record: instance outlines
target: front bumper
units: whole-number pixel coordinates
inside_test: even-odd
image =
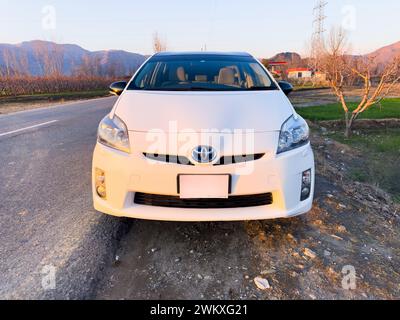
[[[270,152],[260,159],[251,163],[250,167],[240,168],[239,164],[216,166],[186,166],[178,164],[173,164],[149,162],[142,152],[134,152],[130,154],[126,154],[97,143],[94,153],[93,162],[93,197],[95,209],[106,214],[117,216],[150,220],[171,221],[234,221],[257,220],[294,217],[307,212],[311,209],[314,191],[314,157],[310,144],[280,155]],[[135,204],[134,200],[136,192],[159,195],[179,196],[177,189],[177,178],[178,174],[232,174],[232,185],[231,196],[252,195],[272,193],[273,201],[271,205],[243,208],[215,209],[185,209],[151,206]],[[300,202],[302,173],[308,169],[312,169],[312,182],[310,198]],[[94,175],[96,167],[104,171],[107,194],[106,200],[99,197],[96,192]]]

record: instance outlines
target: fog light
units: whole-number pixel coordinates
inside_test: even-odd
[[[98,186],[96,189],[98,195],[102,198],[106,198],[106,190],[104,186]]]
[[[312,180],[311,169],[308,170],[302,173],[302,178],[301,197],[301,201],[303,201],[309,198],[310,197]]]
[[[103,199],[106,199],[107,194],[106,193],[105,176],[105,172],[103,170],[95,168],[95,188],[98,195],[100,197]]]
[[[303,187],[301,193],[302,199],[304,199],[308,198],[308,197],[310,193],[310,188],[306,187]]]
[[[310,186],[311,184],[311,170],[307,170],[309,171],[305,171],[303,174],[302,182],[304,186],[305,185]]]

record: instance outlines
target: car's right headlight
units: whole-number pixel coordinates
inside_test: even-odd
[[[130,149],[129,136],[127,128],[125,124],[121,119],[114,115],[115,116],[111,119],[108,114],[104,119],[100,122],[98,130],[98,142],[109,147],[128,153],[130,153]]]
[[[307,123],[302,117],[297,114],[292,115],[282,126],[280,133],[277,153],[280,154],[287,151],[303,146],[309,142],[309,128]]]

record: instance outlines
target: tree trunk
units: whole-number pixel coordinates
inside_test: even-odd
[[[352,134],[352,132],[351,125],[347,124],[346,123],[345,133],[346,134],[344,134],[346,138],[350,138]]]
[[[349,112],[347,112],[349,111],[345,112],[345,130],[344,135],[347,139],[348,138],[350,137],[352,132],[351,129],[351,123],[349,117]]]
[[[352,113],[350,119],[349,116],[349,112],[347,112],[346,115],[346,121],[345,136],[346,138],[350,138],[352,134],[352,128],[353,124],[357,117],[358,117],[359,113]]]

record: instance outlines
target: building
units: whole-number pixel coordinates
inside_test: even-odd
[[[269,61],[268,64],[268,68],[275,78],[282,78],[282,74],[284,73],[284,69],[287,67],[288,63],[284,61]]]
[[[268,61],[268,68],[275,78],[280,79],[286,79],[294,81],[299,80],[302,82],[306,81],[317,82],[321,83],[326,82],[326,75],[319,71],[315,71],[312,69],[304,67],[288,68],[288,62],[282,61]]]
[[[288,78],[291,79],[311,79],[313,76],[314,78],[314,73],[311,69],[307,68],[292,68],[287,70]]]

